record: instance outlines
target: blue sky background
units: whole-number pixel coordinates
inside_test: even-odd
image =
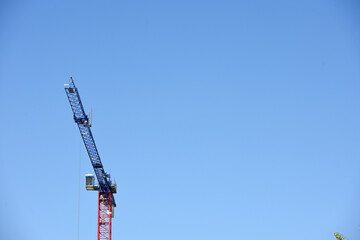
[[[63,88],[71,74],[79,89],[85,108],[94,110],[93,132],[104,166],[118,182],[117,205],[113,226],[113,239],[140,240],[236,240],[240,239],[271,240],[335,239],[333,233],[338,231],[351,240],[360,239],[360,107],[360,5],[358,1],[321,0],[317,1],[221,1],[217,0],[147,1],[4,1],[0,2],[0,149],[2,190],[0,196],[0,239],[78,239],[78,224],[79,162],[80,158],[80,239],[96,239],[97,221],[97,193],[84,190],[84,175],[92,171]]]

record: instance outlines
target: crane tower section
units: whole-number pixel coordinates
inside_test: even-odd
[[[72,110],[75,123],[77,123],[80,133],[84,143],[92,165],[99,185],[94,184],[94,178],[92,174],[87,174],[85,177],[85,185],[87,190],[98,191],[98,230],[97,232],[98,240],[111,240],[111,220],[114,216],[114,207],[116,207],[114,196],[117,187],[115,182],[113,183],[109,174],[106,173],[104,169],[90,128],[91,126],[89,116],[85,114],[84,108],[82,104],[78,90],[75,85],[71,76],[70,79],[70,83],[65,85],[65,90]]]

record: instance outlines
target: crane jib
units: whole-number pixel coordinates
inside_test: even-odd
[[[96,176],[99,183],[99,191],[109,191],[113,193],[111,186],[111,182],[110,175],[105,172],[97,149],[95,143],[90,127],[89,119],[84,110],[80,97],[79,93],[71,77],[70,84],[65,84],[65,91],[67,95],[70,105],[74,115],[74,120],[77,124],[84,143]],[[112,201],[114,206],[116,206],[114,197],[112,195]]]

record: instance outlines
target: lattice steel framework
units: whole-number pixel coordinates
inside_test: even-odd
[[[98,203],[98,240],[110,240],[111,238],[111,228],[112,210],[113,212],[111,201],[112,203],[112,196],[111,192],[99,192]]]
[[[90,127],[91,127],[88,116],[86,115],[82,104],[79,93],[76,87],[72,78],[70,78],[70,83],[65,85],[65,90],[74,115],[74,120],[77,124],[88,154],[96,176],[99,184],[98,213],[98,240],[111,240],[111,219],[113,215],[113,209],[116,205],[113,193],[116,193],[116,187],[112,189],[112,184],[111,180],[110,175],[105,172],[97,149],[95,143]]]

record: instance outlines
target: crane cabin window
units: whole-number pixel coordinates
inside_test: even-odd
[[[92,175],[86,175],[85,178],[85,184],[88,186],[93,186],[94,184],[94,176]]]

